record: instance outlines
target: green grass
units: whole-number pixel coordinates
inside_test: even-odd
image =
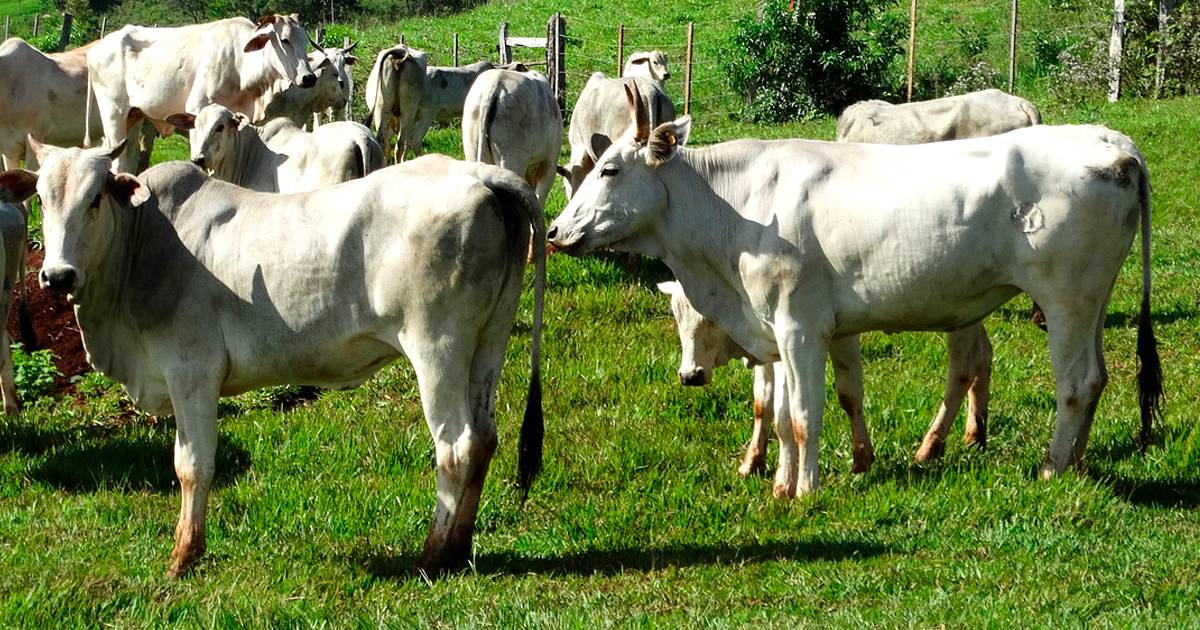
[[[1127,102],[1054,115],[1048,122],[1100,122],[1129,134],[1147,155],[1154,187],[1154,313],[1168,396],[1157,444],[1143,456],[1136,451],[1135,316],[1140,286],[1137,256],[1131,256],[1116,285],[1105,338],[1111,381],[1099,405],[1085,471],[1046,483],[1033,479],[1053,427],[1053,385],[1044,334],[1027,322],[1028,300],[1017,300],[987,319],[995,350],[988,452],[969,451],[952,439],[942,462],[917,466],[910,458],[941,398],[945,372],[944,341],[932,334],[865,335],[866,412],[879,459],[870,474],[851,476],[847,425],[829,388],[821,458],[822,490],[812,498],[785,503],[771,499],[769,478],[739,479],[734,471],[751,423],[749,371],[728,366],[703,390],[677,383],[678,346],[667,300],[652,287],[669,273],[652,259],[630,270],[622,257],[551,258],[545,335],[546,467],[523,509],[515,485],[515,442],[526,383],[531,299],[524,295],[499,391],[500,450],[484,491],[473,568],[430,585],[412,572],[433,504],[432,449],[411,371],[402,361],[357,390],[323,393],[313,402],[293,408],[287,389],[273,389],[222,402],[217,488],[210,503],[208,555],[193,576],[179,582],[163,579],[179,502],[171,462],[172,422],[130,413],[117,390],[95,375],[85,380],[86,402],[39,400],[19,418],[0,420],[0,626],[500,626],[937,626],[1196,626],[1200,621],[1200,438],[1192,408],[1200,391],[1197,221],[1200,98]],[[768,128],[698,119],[701,141],[739,135],[832,137],[832,120]],[[498,13],[539,23],[552,3],[492,4],[471,14],[427,22],[441,29],[493,26]],[[460,155],[456,129],[434,131],[430,148]],[[186,156],[181,139],[165,140],[155,159]],[[556,215],[564,203],[558,186],[547,210]]]

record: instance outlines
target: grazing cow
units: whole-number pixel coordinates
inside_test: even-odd
[[[690,386],[704,386],[710,381],[713,368],[741,358],[754,372],[754,423],[751,440],[739,472],[742,476],[764,471],[768,436],[766,427],[773,422],[775,403],[775,367],[760,364],[712,321],[699,314],[687,299],[679,282],[663,282],[657,287],[669,296],[681,344],[680,382]],[[964,443],[985,447],[992,349],[980,322],[947,334],[948,358],[949,364],[945,396],[928,435],[916,455],[917,462],[941,456],[944,448],[944,440],[964,398],[970,395]],[[834,367],[834,380],[839,402],[851,420],[852,473],[868,472],[874,460],[874,454],[863,414],[863,381],[858,335],[831,340],[829,354]]]
[[[661,90],[665,81],[670,79],[671,74],[668,67],[666,55],[661,51],[656,50],[648,52],[636,52],[630,56],[623,70],[623,77],[642,77],[653,81]]]
[[[27,228],[25,211],[19,204],[27,198],[27,194],[12,194],[9,184],[13,183],[13,178],[0,175],[0,243],[3,247],[3,254],[0,258],[0,316],[7,323],[12,304],[14,288],[19,287],[20,296],[19,313],[21,337],[27,349],[35,340],[27,304],[25,284],[25,267]],[[20,405],[15,383],[13,362],[7,326],[0,326],[0,394],[2,394],[4,413],[9,416],[19,413]]]
[[[395,161],[402,162],[408,149],[419,155],[424,137],[434,122],[450,122],[462,116],[467,93],[480,74],[495,67],[491,62],[481,61],[462,67],[445,67],[429,66],[426,54],[419,50],[400,45],[380,51],[367,81],[365,97],[378,141],[386,150],[391,140],[396,138]]]
[[[593,167],[597,156],[591,153],[592,137],[597,134],[609,140],[620,138],[630,125],[625,96],[626,86],[635,85],[648,110],[652,125],[671,120],[675,117],[674,105],[656,83],[647,79],[638,77],[616,79],[606,77],[603,73],[597,72],[592,74],[577,100],[570,122],[568,136],[571,151],[568,165],[556,168],[562,177],[566,194],[569,199]]]
[[[106,146],[117,146],[125,140],[129,123],[143,116],[155,122],[163,136],[174,131],[165,118],[179,112],[197,113],[205,106],[216,102],[253,120],[261,118],[264,96],[280,79],[304,87],[312,87],[316,80],[307,58],[308,35],[295,16],[268,15],[256,24],[242,17],[176,28],[150,28],[129,25],[104,37],[86,53],[90,84],[102,123]],[[129,157],[119,157],[115,165],[119,172],[131,170]]]
[[[349,67],[357,63],[359,59],[351,54],[358,43],[354,43],[344,49],[331,47],[309,53],[309,62],[316,76],[316,84],[311,88],[304,88],[281,81],[277,82],[275,93],[266,95],[263,121],[279,118],[288,118],[301,128],[311,120],[317,127],[327,112],[334,121],[350,100],[352,93],[352,83]]]
[[[996,89],[989,89],[966,94],[918,102],[894,105],[880,100],[861,101],[846,108],[838,119],[836,139],[840,142],[854,142],[896,144],[912,144],[990,136],[1041,123],[1041,113],[1031,102]]]
[[[195,139],[191,149],[191,162],[210,171],[218,179],[260,192],[307,192],[362,177],[385,166],[383,151],[366,127],[356,122],[342,121],[322,126],[308,133],[286,118],[272,120],[261,128],[250,124],[244,116],[215,104],[204,107],[198,116],[184,113],[169,116],[168,120],[181,130],[193,132]]]
[[[613,144],[594,146],[598,166],[547,232],[552,246],[578,256],[601,247],[661,257],[681,283],[693,305],[760,362],[783,361],[790,423],[777,423],[782,447],[774,494],[789,497],[816,490],[818,443],[824,402],[824,361],[834,339],[871,330],[955,330],[975,323],[1020,292],[1029,293],[1046,311],[1051,359],[1056,381],[1057,419],[1040,475],[1049,478],[1082,461],[1096,406],[1107,379],[1102,350],[1103,326],[1112,286],[1141,224],[1143,283],[1138,343],[1140,403],[1144,441],[1162,398],[1161,372],[1150,317],[1150,189],[1144,161],[1130,138],[1100,126],[1035,126],[987,138],[915,145],[846,144],[798,140],[729,142],[698,150],[684,149],[692,121],[686,117],[650,129],[642,100],[629,93],[630,107],[637,110],[635,131]]]
[[[494,69],[482,73],[472,86],[466,98],[462,126],[463,149],[466,159],[501,166],[521,176],[535,189],[539,201],[544,205],[554,180],[563,132],[561,113],[547,78],[542,73]]]
[[[6,96],[0,100],[0,153],[3,157],[5,168],[18,168],[23,157],[28,169],[37,169],[33,152],[27,151],[26,136],[30,135],[63,146],[81,146],[85,140],[85,120],[81,113],[85,111],[87,100],[87,72],[86,55],[93,43],[61,53],[45,54],[18,38],[10,38],[0,45],[0,76],[8,87]],[[100,124],[98,115],[92,114],[89,122],[98,128]],[[152,146],[154,134],[146,134],[145,139]]]
[[[420,566],[431,573],[462,566],[468,561],[480,494],[497,442],[494,409],[497,383],[519,299],[531,226],[535,235],[536,267],[531,376],[519,458],[520,482],[526,488],[540,464],[542,427],[539,361],[545,256],[541,209],[523,180],[500,168],[434,156],[319,191],[289,195],[258,194],[209,177],[193,164],[174,162],[153,167],[140,176],[110,173],[111,161],[123,149],[61,149],[35,144],[43,170],[5,172],[15,197],[36,185],[45,210],[46,255],[39,278],[44,288],[69,294],[91,366],[122,384],[136,404],[154,414],[175,414],[177,429],[174,460],[183,498],[168,575],[180,576],[204,553],[207,497],[215,471],[217,398],[275,384],[295,383],[338,388],[356,386],[399,356],[406,355],[416,371],[424,413],[436,447],[437,503]]]

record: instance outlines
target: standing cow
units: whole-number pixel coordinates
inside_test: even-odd
[[[19,315],[21,337],[27,348],[36,341],[28,309],[25,284],[25,270],[27,230],[25,209],[18,204],[25,199],[11,193],[10,184],[17,184],[14,177],[0,175],[0,246],[4,247],[0,255],[0,317],[7,323],[12,305],[14,289],[18,287],[20,296]],[[20,411],[20,403],[16,389],[10,339],[6,326],[0,326],[0,394],[2,395],[4,414],[15,415]]]
[[[1162,400],[1161,373],[1150,315],[1150,189],[1144,161],[1131,139],[1101,126],[1037,126],[987,138],[906,146],[828,143],[802,140],[727,142],[696,151],[684,148],[692,121],[686,116],[651,130],[641,100],[629,93],[630,107],[636,110],[636,131],[612,144],[596,146],[597,166],[547,233],[554,247],[576,256],[604,247],[663,258],[685,289],[692,304],[760,362],[782,361],[790,423],[777,422],[782,450],[774,488],[776,496],[794,496],[815,491],[824,393],[824,362],[832,340],[870,330],[955,330],[975,323],[1023,290],[1046,310],[1057,406],[1054,434],[1040,472],[1046,479],[1082,461],[1099,397],[1108,380],[1102,350],[1104,321],[1114,281],[1141,225],[1143,280],[1138,346],[1143,441]]]
[[[198,116],[184,113],[169,116],[167,120],[183,131],[191,132],[195,140],[191,148],[191,159],[194,164],[208,170],[218,179],[261,192],[305,192],[327,187],[364,176],[384,166],[383,152],[366,127],[356,122],[341,121],[319,127],[313,132],[307,132],[287,118],[274,119],[260,128],[250,124],[244,116],[215,104],[204,107]]]
[[[592,73],[577,101],[570,120],[568,136],[570,155],[568,165],[556,167],[562,177],[566,196],[570,198],[586,176],[592,171],[598,156],[591,151],[593,136],[600,135],[609,141],[621,137],[630,126],[625,94],[628,86],[635,86],[649,113],[651,124],[672,120],[675,116],[674,105],[655,82],[641,77],[615,79],[607,77],[601,72]]]
[[[702,315],[691,305],[678,281],[658,284],[659,289],[671,297],[671,306],[681,344],[680,382],[689,386],[708,385],[714,368],[738,358],[753,369],[753,400],[754,422],[751,439],[739,471],[742,476],[764,471],[769,428],[774,420],[777,390],[775,374],[782,366],[761,364],[739,346],[715,323]],[[981,323],[947,333],[948,372],[944,397],[929,434],[916,453],[916,461],[925,461],[942,455],[946,436],[964,398],[968,398],[968,410],[964,443],[985,446],[986,426],[991,370],[992,348]],[[839,402],[851,421],[852,472],[861,473],[869,470],[875,458],[873,449],[863,414],[863,379],[858,334],[831,341],[829,352],[834,371],[834,382]]]
[[[924,101],[894,105],[880,100],[861,101],[846,108],[839,118],[837,126],[837,141],[891,144],[913,144],[990,136],[1041,123],[1041,113],[1031,102],[996,89],[988,89],[966,94]]]
[[[501,166],[523,177],[534,189],[540,202],[544,205],[554,180],[563,131],[562,120],[557,101],[546,77],[540,73],[493,69],[482,73],[472,86],[466,98],[462,126],[463,149],[466,159]]]
[[[309,62],[316,76],[316,83],[309,89],[282,81],[278,82],[274,93],[267,94],[262,122],[278,118],[288,118],[302,128],[311,120],[316,128],[328,112],[336,120],[352,97],[352,83],[350,69],[359,60],[351,53],[358,43],[354,43],[344,49],[331,47],[318,50],[309,54]]]
[[[255,121],[262,116],[263,97],[281,79],[303,87],[312,87],[316,80],[307,59],[308,36],[295,16],[267,15],[256,24],[242,17],[176,28],[151,28],[129,25],[104,37],[87,52],[89,83],[102,122],[106,147],[122,145],[128,134],[129,124],[143,116],[155,122],[163,136],[174,131],[166,117],[179,112],[197,113],[205,106],[216,102]],[[116,162],[117,171],[132,171],[132,160],[119,155]]]
[[[386,150],[392,140],[396,140],[394,160],[398,162],[404,161],[407,149],[420,156],[424,137],[434,122],[451,122],[462,116],[467,93],[480,74],[495,67],[489,61],[481,61],[462,67],[445,67],[429,66],[426,54],[419,50],[400,45],[380,51],[368,79],[364,94],[377,139]]]
[[[153,167],[139,177],[110,172],[111,161],[123,149],[60,149],[35,144],[42,172],[7,171],[1,180],[15,199],[30,195],[35,184],[45,210],[46,255],[39,278],[43,287],[70,295],[91,366],[123,384],[134,402],[151,413],[175,415],[177,427],[174,461],[183,497],[168,574],[179,577],[204,554],[207,499],[215,470],[217,398],[275,384],[292,383],[341,388],[360,384],[385,365],[405,354],[416,372],[424,413],[437,450],[437,503],[420,563],[430,573],[463,566],[468,560],[481,491],[497,442],[494,414],[496,389],[522,286],[526,250],[532,226],[536,264],[531,376],[519,458],[520,483],[527,488],[540,463],[542,429],[539,358],[545,271],[544,235],[540,207],[526,183],[504,169],[432,156],[317,192],[286,195],[256,193],[210,178],[194,165],[175,161]]]

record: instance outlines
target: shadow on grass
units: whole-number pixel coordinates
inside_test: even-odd
[[[1151,308],[1151,320],[1153,324],[1160,325],[1171,324],[1181,320],[1191,321],[1200,318],[1200,312],[1185,307],[1178,304],[1175,304],[1164,310]],[[1138,313],[1110,312],[1105,316],[1105,328],[1116,328],[1137,327]]]
[[[1137,506],[1164,508],[1179,508],[1192,509],[1200,507],[1200,482],[1195,479],[1164,480],[1158,479],[1134,479],[1119,475],[1091,475],[1096,482],[1109,488],[1113,495]]]
[[[49,450],[69,439],[69,433],[61,429],[48,429],[29,422],[17,421],[0,422],[0,454],[17,453],[32,456],[36,456]]]
[[[173,464],[173,429],[146,435],[86,435],[61,445],[32,471],[31,478],[67,492],[84,493],[103,489],[131,492],[150,492],[165,493],[174,492],[178,487]],[[222,436],[218,443],[214,487],[223,486],[244,473],[249,468],[250,460],[249,453],[238,444]]]
[[[832,541],[817,539],[742,545],[677,545],[653,548],[631,547],[612,550],[592,550],[551,558],[529,557],[509,552],[482,554],[475,559],[475,571],[484,575],[518,575],[532,573],[547,575],[614,575],[626,572],[650,572],[664,569],[708,565],[735,566],[782,560],[807,561],[830,561],[872,557],[890,552],[888,548],[874,541]],[[351,555],[350,562],[363,568],[377,578],[408,579],[418,577],[416,554],[397,554],[376,550],[369,550]]]

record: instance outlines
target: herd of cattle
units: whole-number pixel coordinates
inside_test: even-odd
[[[415,366],[424,414],[436,445],[437,501],[420,566],[433,573],[467,562],[484,479],[497,445],[494,411],[497,383],[529,258],[535,266],[531,374],[519,449],[519,482],[527,489],[542,462],[540,351],[547,246],[577,257],[603,247],[662,258],[678,279],[660,287],[671,296],[683,351],[679,377],[685,385],[705,385],[715,367],[738,357],[754,368],[755,429],[740,473],[761,472],[771,422],[780,441],[773,493],[788,498],[816,490],[826,355],[833,361],[837,395],[852,423],[853,471],[867,471],[875,458],[863,415],[863,379],[858,334],[872,330],[947,331],[949,367],[945,397],[916,458],[937,458],[964,397],[970,397],[966,441],[984,445],[992,352],[982,318],[1022,291],[1044,310],[1056,385],[1057,419],[1041,474],[1054,476],[1083,457],[1096,406],[1107,379],[1102,347],[1105,312],[1118,271],[1141,227],[1143,284],[1137,349],[1143,432],[1161,404],[1161,376],[1149,313],[1150,192],[1145,161],[1128,137],[1098,126],[1044,126],[1034,105],[996,90],[899,106],[872,100],[849,107],[838,122],[838,142],[738,140],[699,149],[685,148],[692,119],[678,118],[663,86],[670,74],[662,52],[634,54],[620,79],[593,74],[577,99],[567,135],[571,158],[559,166],[564,124],[546,77],[520,66],[433,67],[421,51],[400,44],[378,52],[364,91],[374,130],[349,120],[317,124],[349,100],[353,49],[315,49],[294,14],[169,28],[126,27],[75,51],[45,56],[17,38],[0,46],[0,68],[18,78],[0,101],[0,230],[5,248],[1,308],[7,314],[14,286],[24,284],[25,201],[36,192],[42,204],[45,251],[39,282],[72,302],[91,365],[124,386],[139,407],[177,418],[174,464],[183,494],[169,574],[182,575],[204,553],[207,500],[215,468],[217,399],[272,384],[354,387],[403,354]],[[433,154],[406,161],[434,122],[462,119],[464,162]],[[155,136],[186,132],[192,160],[147,167]],[[562,175],[569,205],[546,231],[542,209],[556,174]],[[0,332],[4,411],[18,410],[6,333]],[[103,147],[88,148],[93,130],[103,132]]]

